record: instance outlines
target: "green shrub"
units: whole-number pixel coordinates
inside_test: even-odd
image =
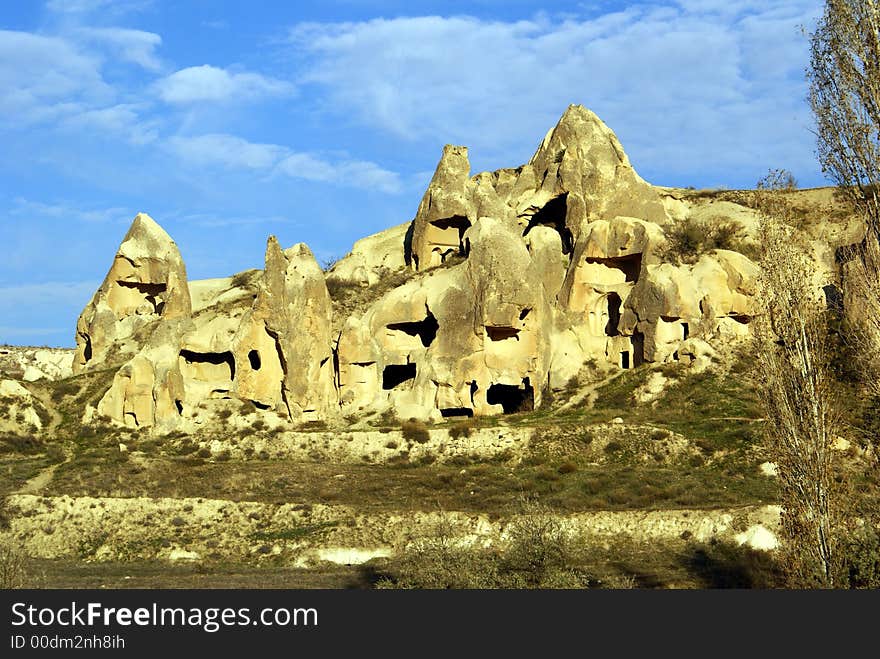
[[[869,528],[865,528],[847,538],[844,544],[844,551],[843,560],[849,587],[861,589],[880,589],[880,536],[876,530]]]
[[[430,439],[430,434],[424,423],[414,420],[410,420],[401,425],[401,429],[403,437],[408,440],[421,444],[427,443]]]
[[[326,279],[326,286],[331,299],[337,301],[341,300],[361,288],[360,284],[354,281],[338,279],[331,277]]]
[[[525,499],[519,503],[522,512],[512,521],[507,530],[509,544],[502,558],[502,570],[510,586],[536,588],[575,588],[584,586],[584,581],[579,573],[571,567],[575,557],[574,547],[559,517],[553,514],[550,509],[536,501]]]
[[[412,543],[390,574],[377,585],[381,588],[466,589],[509,588],[580,588],[588,584],[587,576],[574,566],[580,559],[579,553],[564,529],[562,521],[545,507],[533,501],[524,500],[519,503],[519,512],[511,521],[506,529],[507,543],[501,550],[471,546],[459,538],[453,523],[445,517],[433,525],[425,536]]]
[[[576,472],[578,469],[577,465],[571,461],[564,461],[558,468],[558,472],[561,474],[568,474]]]
[[[457,423],[449,428],[448,432],[451,439],[458,439],[462,437],[470,437],[472,433],[475,423],[474,419],[469,419],[468,421],[464,421]]]
[[[745,236],[745,229],[738,221],[718,216],[703,221],[688,217],[665,228],[667,242],[666,247],[661,255],[664,259],[673,263],[695,263],[703,254],[716,249],[737,251],[748,256],[756,256],[755,249],[744,242]]]
[[[252,269],[237,273],[231,277],[231,283],[233,287],[250,288],[253,284],[256,277],[260,274],[259,270]]]
[[[0,454],[6,453],[33,454],[37,454],[43,452],[44,448],[42,441],[32,435],[4,434],[0,436]]]

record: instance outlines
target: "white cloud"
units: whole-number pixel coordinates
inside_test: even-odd
[[[323,182],[369,190],[376,190],[386,193],[393,194],[401,191],[401,182],[398,174],[385,169],[372,162],[353,160],[345,160],[333,163],[320,159],[309,153],[292,153],[278,164],[278,171],[288,176],[316,182]]]
[[[298,179],[390,193],[400,192],[402,186],[399,175],[383,168],[376,163],[346,158],[335,160],[329,160],[312,153],[294,151],[282,145],[253,143],[236,136],[225,134],[208,134],[188,137],[178,136],[166,140],[166,147],[180,159],[199,166],[217,166],[268,171]]]
[[[175,155],[181,159],[199,165],[216,165],[253,169],[267,169],[273,166],[284,154],[286,150],[279,145],[252,143],[233,135],[221,134],[207,134],[193,137],[173,137],[166,141],[168,146]]]
[[[134,145],[142,145],[154,142],[159,136],[157,119],[143,120],[138,113],[138,106],[131,104],[120,104],[110,107],[87,110],[73,114],[64,120],[63,125],[67,127],[79,130],[84,128],[93,131],[96,135],[119,137]]]
[[[153,5],[153,0],[48,0],[46,7],[51,13],[77,15],[94,13],[99,10],[106,14],[121,14],[136,11],[141,11]]]
[[[346,23],[303,23],[289,32],[301,85],[315,85],[324,111],[339,113],[402,139],[468,144],[473,158],[491,159],[494,166],[516,165],[530,155],[534,145],[570,103],[582,103],[597,112],[621,138],[636,166],[671,177],[707,170],[745,178],[770,166],[815,168],[803,77],[808,47],[797,26],[810,24],[821,8],[820,0],[771,0],[730,3],[719,0],[684,0],[668,6],[638,5],[591,19],[556,20],[541,16],[529,21],[504,22],[465,17],[413,17]]]
[[[32,124],[54,119],[82,109],[86,105],[113,97],[113,91],[102,79],[99,59],[82,52],[64,39],[23,32],[0,30],[0,124],[16,126]]]
[[[161,68],[161,64],[155,52],[162,42],[161,36],[155,33],[139,30],[114,27],[110,28],[82,28],[76,32],[84,38],[105,44],[111,48],[118,57],[125,61],[134,63],[149,71],[157,71]]]
[[[209,65],[202,65],[182,69],[158,81],[155,86],[161,99],[172,104],[187,104],[208,101],[221,101],[234,100],[249,101],[257,97],[278,96],[292,94],[295,88],[290,83],[255,73],[236,73]]]
[[[14,200],[14,204],[10,211],[10,215],[17,217],[23,217],[31,221],[35,218],[44,218],[101,223],[106,222],[131,222],[135,214],[128,209],[118,207],[84,210],[79,206],[72,203],[48,203],[29,200],[18,196]]]

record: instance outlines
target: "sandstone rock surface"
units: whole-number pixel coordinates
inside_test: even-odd
[[[96,411],[120,423],[163,430],[196,428],[213,415],[225,418],[246,410],[274,426],[385,414],[425,421],[527,411],[541,405],[548,391],[561,389],[586,368],[608,373],[650,362],[707,365],[720,350],[747,336],[753,314],[757,267],[744,254],[714,249],[682,265],[665,260],[669,227],[692,211],[687,200],[640,178],[613,132],[588,109],[571,105],[542,141],[530,161],[518,168],[471,174],[467,148],[447,145],[412,221],[361,240],[325,274],[304,243],[285,249],[270,236],[263,268],[226,278],[187,283],[184,263],[173,240],[147,215],[138,215],[115,256],[108,276],[78,321],[75,370],[122,365]],[[357,304],[341,306],[326,284],[356,299]]]

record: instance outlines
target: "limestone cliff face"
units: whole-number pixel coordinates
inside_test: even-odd
[[[123,363],[96,412],[123,424],[165,430],[194,427],[237,404],[284,424],[393,412],[399,417],[437,420],[447,417],[500,414],[532,409],[586,368],[607,370],[634,368],[643,362],[688,361],[713,353],[712,345],[747,335],[754,308],[756,266],[740,253],[716,249],[688,266],[663,262],[670,200],[638,176],[612,131],[583,106],[571,106],[541,143],[531,160],[521,167],[471,175],[467,148],[447,145],[412,222],[363,240],[325,276],[304,243],[285,250],[270,236],[263,270],[241,273],[232,279],[187,283],[184,265],[172,240],[148,216],[138,215],[118,252],[107,278],[78,321],[77,370]],[[357,291],[361,304],[335,307],[326,282],[335,290]],[[385,286],[392,274],[401,285]]]

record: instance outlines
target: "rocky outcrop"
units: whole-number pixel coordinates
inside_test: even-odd
[[[337,412],[331,347],[331,305],[322,271],[304,243],[283,251],[274,237],[268,238],[265,269],[256,277],[256,286],[252,295],[249,281],[237,286],[231,281],[214,286],[197,285],[199,305],[197,313],[179,318],[165,318],[154,324],[150,336],[138,346],[138,352],[118,370],[110,388],[97,406],[97,414],[133,427],[176,428],[197,425],[228,406],[224,401],[241,400],[261,410],[271,410],[284,419],[298,421],[321,420]]]
[[[0,346],[0,375],[29,382],[41,380],[58,380],[71,376],[74,350],[61,348]]]
[[[388,273],[403,269],[408,258],[401,246],[411,242],[411,223],[407,222],[359,240],[354,245],[351,252],[334,264],[327,273],[327,279],[352,283],[362,286],[375,286]]]
[[[592,221],[613,219],[618,216],[636,217],[649,222],[664,223],[667,219],[663,203],[658,193],[635,172],[614,133],[593,113],[581,106],[571,105],[558,123],[546,136],[529,162],[514,170],[504,169],[471,177],[466,147],[447,145],[413,221],[411,262],[414,268],[421,269],[441,264],[452,255],[466,254],[468,247],[463,234],[479,217],[488,216],[505,222],[526,237],[538,227],[548,227],[558,233],[563,254],[570,254],[583,229]]]
[[[38,398],[27,388],[15,380],[0,379],[0,432],[7,432],[24,435],[44,429],[48,420],[49,414]]]
[[[268,242],[262,283],[253,307],[244,317],[231,344],[232,360],[239,368],[233,391],[241,398],[252,401],[258,406],[277,409],[293,420],[321,420],[334,413],[336,408],[331,333],[332,308],[323,273],[306,245],[301,243],[283,251],[274,236]]]
[[[400,418],[431,420],[526,411],[542,404],[547,391],[561,388],[585,369],[604,371],[634,368],[645,362],[709,362],[720,346],[747,335],[754,308],[756,266],[740,253],[715,249],[688,266],[665,262],[670,211],[678,218],[688,205],[640,179],[612,131],[584,107],[571,106],[541,143],[530,161],[521,167],[471,175],[466,147],[445,146],[439,164],[411,222],[362,240],[325,275],[304,243],[285,250],[270,236],[263,269],[187,285],[184,265],[172,240],[149,217],[139,214],[122,244],[106,280],[79,319],[76,369],[124,363],[95,412],[131,426],[191,429],[240,405],[277,425],[390,413]],[[337,290],[361,291],[363,301],[334,309],[325,279]],[[400,286],[385,284],[391,273]]]
[[[139,349],[143,334],[159,319],[186,318],[192,313],[185,266],[177,246],[164,230],[148,215],[141,213],[136,216],[118,250],[105,280],[78,319],[76,339],[77,347],[73,362],[73,371],[78,373],[96,366],[102,367],[119,362]]]

